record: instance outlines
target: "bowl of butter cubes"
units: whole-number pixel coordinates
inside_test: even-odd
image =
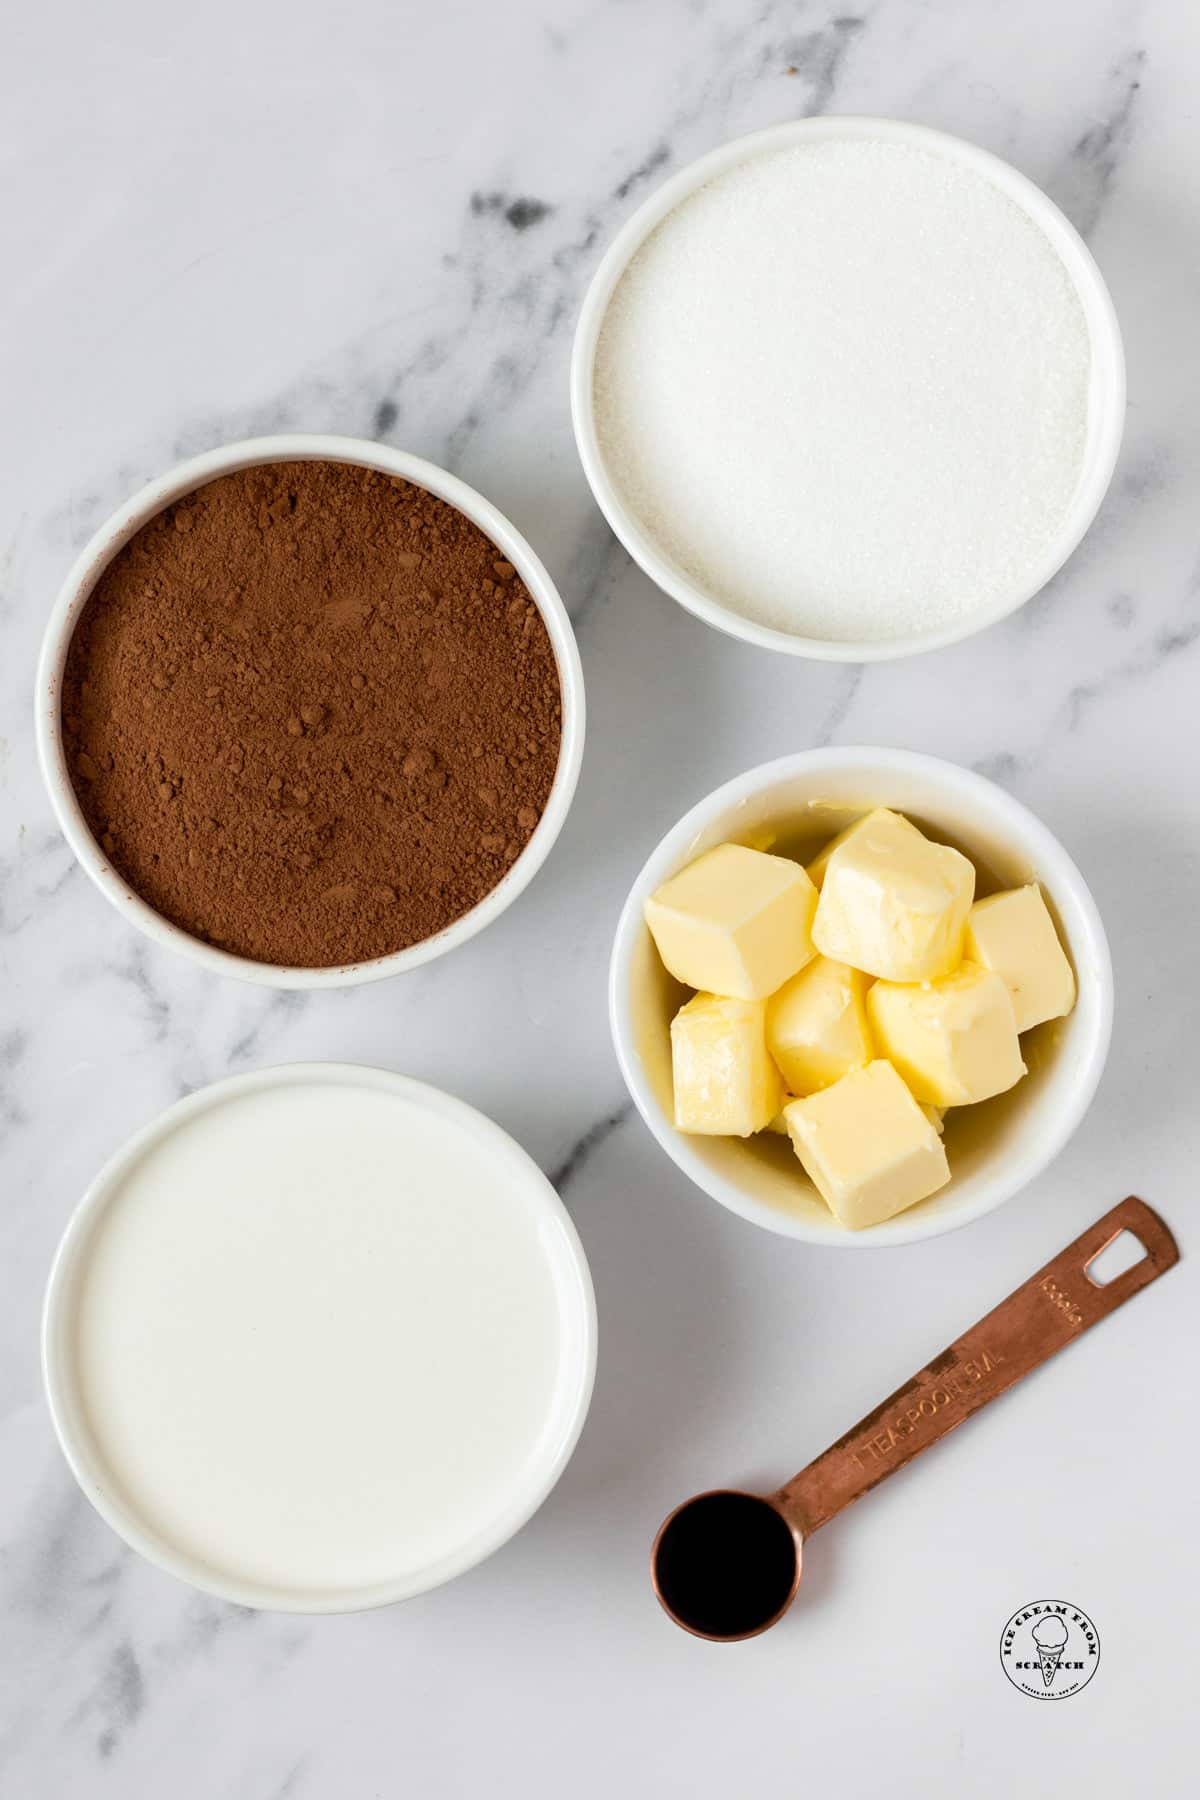
[[[610,972],[610,1016],[617,1055],[631,1096],[660,1145],[697,1186],[739,1215],[783,1236],[842,1247],[906,1243],[941,1234],[978,1218],[1030,1184],[1062,1149],[1086,1113],[1102,1073],[1112,1032],[1112,962],[1099,913],[1079,869],[1047,828],[1019,802],[984,777],[937,758],[873,747],[803,751],[749,771],[700,801],[663,839],[635,881],[618,924]]]

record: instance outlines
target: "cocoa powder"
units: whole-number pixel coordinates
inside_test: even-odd
[[[159,514],[114,559],[86,604],[69,649],[62,696],[64,740],[72,781],[88,825],[119,875],[158,913],[195,937],[251,959],[292,966],[333,966],[378,957],[430,937],[477,904],[502,879],[538,823],[554,779],[561,732],[561,697],[555,656],[540,614],[511,564],[465,515],[412,484],[361,467],[325,462],[265,464],[215,480]]]

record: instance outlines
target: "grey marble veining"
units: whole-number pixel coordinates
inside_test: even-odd
[[[810,1780],[848,1795],[1010,1795],[1030,1784],[1096,1795],[1186,1792],[1192,1451],[1180,1405],[1196,1375],[1191,1230],[1197,1157],[1196,1060],[1200,582],[1195,111],[1200,19],[1171,0],[1065,0],[1057,7],[965,1],[522,0],[330,9],[214,0],[201,17],[129,0],[99,10],[68,0],[10,25],[0,73],[7,276],[0,297],[0,382],[6,421],[0,528],[0,1791],[5,1800],[323,1800],[358,1794],[743,1793],[750,1774],[789,1794]],[[378,1062],[450,1087],[510,1128],[561,1185],[592,1259],[602,1320],[598,1392],[579,1452],[548,1506],[502,1554],[451,1588],[378,1615],[315,1621],[253,1614],[194,1595],[127,1554],[79,1496],[53,1443],[39,1388],[40,1295],[57,1235],[89,1178],[125,1135],[182,1093],[231,1071],[312,1056]],[[451,466],[505,509],[548,561],[576,623],[589,691],[589,741],[577,803],[552,859],[518,906],[471,946],[403,981],[338,995],[280,996],[210,979],[134,936],[90,888],[58,836],[35,769],[29,694],[42,621],[70,560],[114,505],[178,458],[236,437],[291,428],[378,437]],[[1131,397],[1125,446],[1109,501],[1078,554],[1037,601],[987,635],[925,659],[861,669],[799,664],[732,644],[682,613],[633,570],[591,503],[572,445],[565,381],[574,316],[606,241],[655,183],[728,136],[818,110],[895,113],[961,133],[1013,160],[1065,207],[1101,261],[1126,333]],[[686,1186],[631,1112],[608,1044],[604,986],[610,932],[629,880],[665,827],[711,785],[754,762],[809,743],[903,743],[977,767],[1035,807],[1078,858],[1101,903],[1117,960],[1119,1029],[1099,1101],[1060,1163],[1012,1205],[964,1233],[907,1251],[844,1256],[766,1240]],[[647,1600],[645,1549],[661,1513],[695,1486],[781,1479],[1113,1201],[1134,1188],[1162,1208],[1182,1238],[1186,1262],[1159,1290],[814,1545],[801,1607],[770,1639],[724,1654],[672,1633]],[[999,1628],[1016,1605],[1050,1587],[1087,1606],[1102,1630],[1105,1666],[1065,1719],[1014,1696],[995,1668]]]

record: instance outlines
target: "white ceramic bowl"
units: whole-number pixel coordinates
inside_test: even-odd
[[[1108,488],[1120,446],[1125,414],[1125,363],[1118,322],[1107,287],[1086,245],[1058,207],[1025,176],[987,151],[948,134],[902,121],[870,117],[830,116],[795,121],[734,140],[686,167],[651,194],[621,229],[604,256],[587,291],[576,330],[571,369],[571,406],[578,450],[593,494],[616,536],[647,575],[682,606],[727,634],[766,648],[815,659],[850,662],[886,660],[948,645],[999,621],[1033,597],[1065,562],[1092,523]],[[982,175],[1025,210],[1053,245],[1076,285],[1089,330],[1092,351],[1086,445],[1079,483],[1058,534],[1021,587],[945,627],[870,641],[804,637],[759,624],[732,610],[697,583],[652,539],[626,505],[606,466],[596,430],[593,384],[596,349],[607,306],[630,261],[659,223],[692,193],[732,167],[766,152],[796,145],[855,139],[880,140],[920,147]]]
[[[463,1102],[431,1086],[382,1070],[342,1064],[293,1064],[262,1070],[214,1083],[175,1104],[130,1139],[98,1174],[76,1209],[59,1244],[46,1291],[42,1335],[43,1377],[53,1424],[68,1463],[85,1496],[114,1531],[137,1552],[179,1580],[240,1605],[304,1613],[339,1613],[363,1610],[407,1599],[451,1580],[491,1555],[526,1523],[551,1492],[570,1459],[586,1418],[594,1382],[597,1342],[595,1299],[586,1257],[573,1224],[556,1191],[527,1153],[495,1123]],[[176,1546],[139,1512],[114,1478],[90,1428],[78,1378],[75,1345],[79,1298],[89,1252],[104,1212],[137,1162],[185,1123],[231,1098],[296,1083],[338,1084],[382,1091],[437,1114],[482,1151],[505,1181],[517,1187],[536,1224],[540,1249],[551,1266],[559,1297],[562,1349],[554,1400],[537,1452],[476,1535],[430,1564],[395,1579],[365,1586],[288,1589],[222,1573],[219,1567]]]
[[[1111,961],[1102,922],[1082,875],[1057,840],[1025,807],[985,778],[940,759],[886,748],[808,750],[752,769],[704,798],[668,833],[648,860],[631,889],[617,928],[610,970],[610,1019],[621,1071],[639,1111],[669,1157],[705,1192],[741,1216],[782,1236],[848,1249],[908,1243],[942,1234],[983,1216],[1031,1182],[1066,1144],[1091,1102],[1104,1065],[1111,1035],[1113,1000]],[[665,973],[643,918],[645,898],[699,854],[728,839],[764,847],[763,830],[777,834],[777,848],[807,856],[854,817],[879,804],[905,813],[935,837],[954,842],[981,870],[980,890],[1040,881],[1076,971],[1079,995],[1073,1013],[1024,1035],[1021,1047],[1030,1072],[1007,1096],[947,1115],[945,1139],[953,1177],[943,1191],[885,1223],[857,1233],[840,1228],[807,1180],[785,1139],[764,1135],[748,1141],[684,1135],[673,1125],[669,1022],[688,992]]]
[[[526,540],[490,502],[453,475],[417,457],[367,441],[305,433],[246,440],[195,457],[146,485],[98,530],[70,570],[49,617],[38,666],[35,701],[37,743],[43,775],[61,830],[90,879],[127,919],[155,942],[183,953],[211,971],[278,988],[307,989],[345,987],[398,974],[438,957],[476,935],[510,906],[540,869],[562,828],[576,788],[582,758],[585,724],[584,684],[577,646],[567,611],[547,571]],[[562,736],[555,778],[542,817],[522,852],[500,881],[478,904],[439,933],[394,954],[338,968],[295,968],[256,961],[209,946],[164,919],[126,885],[94,838],[79,807],[66,766],[61,733],[60,696],[63,671],[75,625],[98,579],[122,547],[164,507],[216,477],[262,463],[318,459],[363,466],[402,478],[438,496],[473,520],[515,567],[542,615],[554,651],[561,689]]]

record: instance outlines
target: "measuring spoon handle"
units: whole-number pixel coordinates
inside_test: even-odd
[[[1061,1253],[772,1496],[805,1537],[1100,1321],[1179,1261],[1178,1247],[1163,1220],[1140,1199],[1129,1197],[1097,1221]],[[1086,1273],[1088,1265],[1123,1230],[1140,1240],[1146,1256],[1106,1285],[1096,1285]]]

